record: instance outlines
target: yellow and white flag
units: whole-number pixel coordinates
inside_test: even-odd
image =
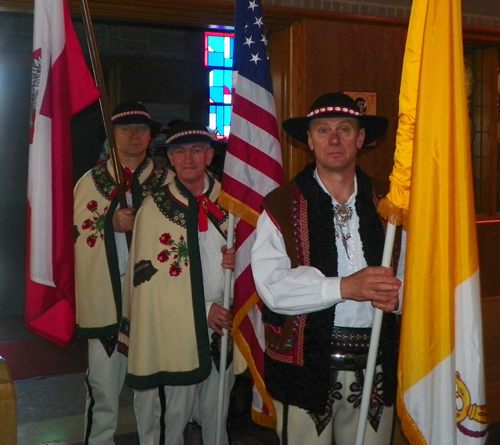
[[[406,257],[405,283],[398,371],[398,411],[403,431],[411,444],[444,445],[485,443],[487,426],[484,383],[478,252],[473,194],[469,124],[464,65],[460,0],[413,0],[401,85],[399,120],[394,167],[391,177],[391,189],[386,199],[380,203],[379,212],[390,222],[397,225],[403,222],[408,231]]]

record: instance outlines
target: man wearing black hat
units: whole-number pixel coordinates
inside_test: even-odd
[[[390,269],[381,267],[384,242],[384,228],[377,214],[375,194],[370,179],[355,163],[358,150],[383,136],[388,126],[387,118],[363,115],[355,101],[343,94],[331,93],[317,98],[306,117],[288,119],[283,124],[284,130],[295,139],[309,146],[316,159],[315,164],[309,165],[290,182],[270,193],[264,200],[264,211],[258,221],[256,241],[252,251],[252,267],[258,292],[265,304],[263,315],[266,341],[265,374],[267,388],[274,400],[278,419],[277,433],[283,443],[295,445],[328,445],[334,442],[338,445],[352,445],[355,441],[364,376],[375,307],[385,311],[380,348],[373,386],[365,444],[381,445],[390,441],[396,380],[397,328],[394,312],[400,307],[401,282]]]
[[[114,170],[111,160],[90,170],[76,184],[74,194],[74,205],[77,319],[77,335],[88,339],[88,369],[86,377],[87,390],[84,438],[84,444],[106,445],[113,444],[118,418],[119,396],[125,380],[127,358],[117,351],[117,337],[122,314],[122,290],[128,256],[128,249],[125,233],[132,230],[136,211],[145,196],[173,178],[173,172],[155,165],[146,155],[153,135],[161,128],[161,124],[152,120],[145,106],[139,102],[128,102],[119,105],[114,109],[111,118],[116,144],[116,154],[126,182],[126,197],[129,207],[120,210]],[[153,434],[152,429],[153,422],[138,422],[141,437]]]
[[[202,429],[203,444],[215,444],[219,370],[219,341],[225,327],[230,333],[233,319],[231,312],[223,307],[225,275],[224,268],[232,269],[234,265],[234,250],[226,251],[227,214],[217,204],[221,184],[206,171],[214,155],[210,134],[204,126],[195,122],[179,121],[170,127],[166,140],[169,160],[176,173],[175,179],[158,191],[145,199],[138,213],[134,230],[127,282],[124,297],[124,325],[119,339],[129,346],[127,384],[134,389],[159,393],[160,404],[152,403],[148,410],[157,414],[157,422],[163,426],[155,444],[178,445],[184,443],[183,431],[191,416],[196,397],[199,397],[198,416]],[[225,395],[224,418],[227,414],[230,391],[234,381],[231,361],[229,358],[225,379]],[[227,435],[224,428],[222,438],[223,443],[227,443]]]

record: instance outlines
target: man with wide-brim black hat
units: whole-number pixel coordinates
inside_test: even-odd
[[[233,317],[231,311],[223,307],[224,297],[225,269],[232,269],[234,265],[234,249],[226,251],[226,234],[228,215],[217,204],[221,184],[206,171],[214,156],[213,141],[206,127],[198,122],[178,121],[170,126],[166,136],[167,154],[176,174],[175,179],[160,190],[145,199],[137,215],[132,244],[129,275],[130,279],[124,293],[124,318],[130,326],[124,331],[123,342],[129,344],[127,384],[138,391],[158,393],[162,403],[145,406],[143,411],[148,418],[153,412],[162,428],[155,444],[177,445],[184,443],[183,432],[191,417],[194,404],[198,401],[197,419],[201,422],[203,443],[215,445],[217,434],[217,406],[219,382],[219,341],[224,329],[231,331]],[[224,420],[227,415],[230,393],[235,378],[229,354],[225,378],[224,405]],[[222,445],[228,443],[225,427],[222,432]]]
[[[113,445],[118,420],[119,398],[125,379],[127,358],[117,350],[117,339],[122,313],[122,293],[128,256],[128,250],[125,232],[132,230],[136,212],[144,197],[173,178],[173,171],[157,166],[146,156],[153,135],[160,130],[161,124],[152,120],[146,107],[141,102],[126,102],[116,106],[111,115],[111,122],[116,144],[116,154],[126,182],[126,197],[129,208],[120,208],[114,167],[111,160],[95,167],[85,174],[76,184],[74,194],[74,222],[76,235],[75,246],[77,321],[77,335],[88,339],[88,369],[86,377],[87,392],[84,428],[84,444],[95,445]],[[154,419],[141,418],[138,423],[141,444],[152,443],[154,434]],[[135,398],[136,404],[140,403],[141,394]]]
[[[402,284],[390,269],[381,267],[384,239],[383,225],[377,213],[374,191],[370,179],[355,163],[359,149],[383,137],[389,122],[383,117],[364,115],[354,100],[344,94],[332,93],[317,98],[306,117],[287,119],[283,124],[284,130],[295,139],[307,145],[313,151],[316,162],[308,166],[290,182],[270,193],[264,200],[264,211],[258,221],[256,241],[252,251],[252,269],[259,294],[265,304],[263,312],[266,340],[265,373],[266,386],[275,403],[278,421],[277,432],[282,442],[294,445],[331,445],[352,445],[355,441],[363,381],[375,308],[386,312],[371,401],[365,444],[388,444],[391,436],[396,377],[397,331],[395,315],[390,313],[399,309]]]

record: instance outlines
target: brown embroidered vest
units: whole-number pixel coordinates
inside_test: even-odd
[[[286,404],[295,405],[318,414],[323,413],[330,383],[329,349],[335,313],[335,307],[307,314],[288,316],[278,314],[265,307],[262,315],[266,328],[265,378],[268,390],[272,397]],[[303,265],[315,267],[329,277],[337,276],[337,253],[333,220],[334,216],[331,198],[321,187],[313,177],[315,165],[307,166],[295,179],[270,193],[264,200],[264,207],[283,235],[287,251],[293,267]],[[373,188],[369,177],[358,167],[356,173],[358,185],[355,208],[360,221],[359,229],[365,260],[369,266],[377,266],[381,264],[384,242],[384,231],[374,203]],[[390,376],[384,382],[385,401],[389,406],[393,403],[395,392],[395,368],[397,357],[397,326],[394,314],[386,314],[381,337],[384,373],[389,370]]]

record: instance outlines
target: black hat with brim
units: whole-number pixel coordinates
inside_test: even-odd
[[[307,144],[309,125],[312,120],[318,118],[352,117],[359,120],[361,128],[365,128],[365,137],[364,146],[368,145],[380,139],[386,133],[388,126],[388,120],[383,117],[364,114],[360,109],[357,103],[350,97],[341,93],[330,93],[322,96],[315,101],[306,117],[291,118],[284,121],[282,126],[286,133],[297,141]]]
[[[114,108],[111,117],[111,124],[114,125],[142,124],[146,124],[150,126],[153,132],[159,132],[159,131],[163,125],[159,122],[152,120],[148,110],[141,102],[134,101],[132,102],[127,102],[120,104]]]
[[[199,123],[190,121],[178,120],[173,123],[173,125],[169,124],[166,134],[165,146],[172,147],[180,145],[195,143],[208,143],[213,147],[215,147],[216,143],[212,137],[208,129],[203,125]]]

